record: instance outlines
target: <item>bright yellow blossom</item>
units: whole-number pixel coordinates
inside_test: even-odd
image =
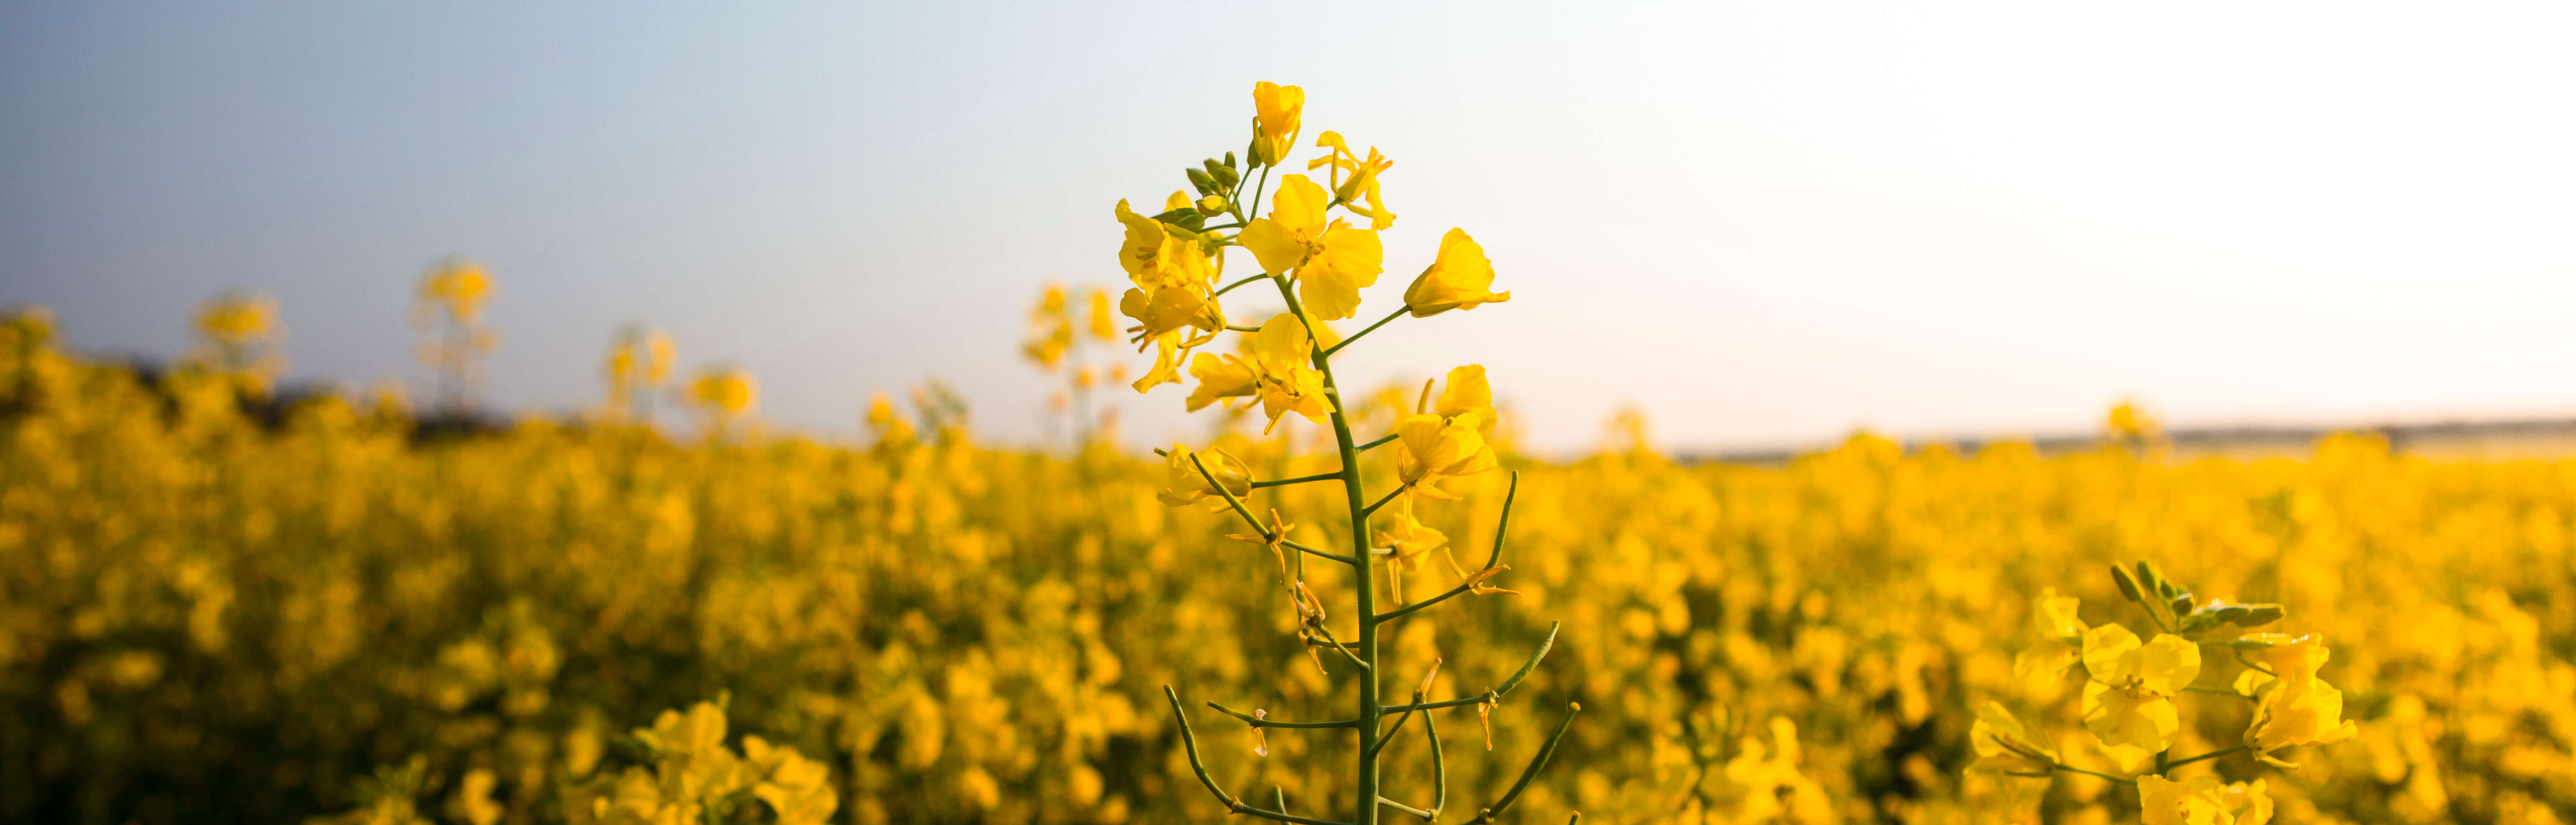
[[[1287,157],[1290,147],[1301,127],[1302,108],[1305,98],[1303,88],[1296,86],[1283,86],[1267,81],[1257,82],[1253,92],[1256,114],[1254,123],[1255,133],[1250,161],[1254,167],[1274,166]]]
[[[2176,782],[2159,775],[2148,774],[2137,779],[2141,808],[2141,820],[2144,825],[2265,825],[2271,818],[2273,805],[2267,794],[2264,779],[2223,785],[2216,778],[2204,775]]]
[[[1393,165],[1391,160],[1385,158],[1373,146],[1364,160],[1349,149],[1341,135],[1331,130],[1321,133],[1316,146],[1334,150],[1324,157],[1310,160],[1308,170],[1329,166],[1332,170],[1334,204],[1371,218],[1371,229],[1384,230],[1392,227],[1397,216],[1383,205],[1378,176]],[[1364,200],[1367,206],[1359,205]]]
[[[1471,310],[1486,303],[1498,303],[1510,300],[1509,292],[1496,293],[1489,290],[1496,273],[1481,247],[1463,229],[1453,228],[1443,238],[1435,260],[1406,290],[1405,299],[1408,310],[1414,317],[1429,317],[1453,309]]]
[[[1383,268],[1383,249],[1376,231],[1352,227],[1339,220],[1327,221],[1326,210],[1330,203],[1325,189],[1302,174],[1285,175],[1268,217],[1251,220],[1239,236],[1240,243],[1254,254],[1266,273],[1288,273],[1299,282],[1298,296],[1305,310],[1320,320],[1352,318],[1359,303],[1358,289],[1373,285]]]
[[[1443,532],[1423,525],[1414,517],[1409,502],[1394,517],[1392,526],[1374,532],[1372,546],[1384,554],[1390,585],[1390,594],[1397,604],[1406,603],[1403,586],[1403,573],[1417,571],[1430,552],[1446,545],[1448,540]]]
[[[1281,313],[1268,321],[1248,338],[1248,356],[1200,354],[1191,362],[1190,371],[1201,382],[1188,399],[1188,410],[1195,411],[1219,400],[1251,396],[1260,402],[1269,423],[1266,433],[1288,412],[1295,412],[1321,425],[1335,408],[1324,386],[1322,372],[1309,366],[1313,346],[1304,324],[1293,314]]]
[[[1166,452],[1166,485],[1158,494],[1160,501],[1171,506],[1184,506],[1213,498],[1219,508],[1226,506],[1219,488],[1209,483],[1211,475],[1227,491],[1239,497],[1250,494],[1250,470],[1241,461],[1221,448],[1212,447],[1206,450],[1193,452],[1177,442]]]
[[[2196,678],[2201,664],[2197,645],[2176,635],[2162,634],[2142,645],[2136,635],[2121,625],[2109,624],[2090,629],[2083,637],[2082,659],[2091,677],[2083,695],[2083,717],[2089,729],[2106,744],[2134,746],[2157,752],[2170,748],[2180,726],[2177,711],[2170,697]]]
[[[420,298],[424,301],[442,306],[460,323],[471,323],[479,313],[479,309],[489,293],[491,285],[490,278],[480,265],[469,262],[458,262],[446,265],[422,281]]]
[[[2355,722],[2341,718],[2343,702],[2342,692],[2316,677],[2316,669],[2330,657],[2330,651],[2312,635],[2283,640],[2262,650],[2259,657],[2272,671],[2270,679],[2247,679],[2240,682],[2260,696],[2253,722],[2243,739],[2262,761],[2286,768],[2298,767],[2273,755],[2273,751],[2301,745],[2330,744],[2350,739],[2359,732]]]
[[[1396,423],[1399,479],[1405,484],[1430,498],[1454,499],[1434,485],[1439,478],[1480,473],[1498,467],[1496,455],[1488,438],[1498,421],[1483,367],[1477,364],[1453,368],[1436,408],[1418,404],[1417,413]]]

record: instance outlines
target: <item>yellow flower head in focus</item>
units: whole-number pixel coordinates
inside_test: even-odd
[[[1177,443],[1166,452],[1167,466],[1165,489],[1158,493],[1158,498],[1168,506],[1184,506],[1212,499],[1218,509],[1226,506],[1218,487],[1209,484],[1208,478],[1212,475],[1225,491],[1240,497],[1250,494],[1250,473],[1246,465],[1226,451],[1212,447],[1206,450],[1194,452]],[[1205,473],[1201,473],[1200,464],[1205,465]]]
[[[1253,94],[1256,112],[1250,162],[1255,167],[1274,166],[1286,158],[1300,127],[1305,94],[1301,87],[1279,85],[1265,80],[1256,84]]]
[[[714,368],[702,372],[690,385],[689,392],[691,399],[709,409],[729,416],[743,414],[756,403],[756,386],[751,374],[732,368]]]
[[[2047,738],[2035,729],[2026,726],[2000,703],[1989,701],[1981,709],[1970,733],[1972,746],[1979,758],[1971,770],[2021,776],[2048,776],[2059,762],[2057,754]]]
[[[2170,748],[2180,726],[2172,696],[2195,679],[2200,667],[2199,649],[2195,643],[2170,634],[2160,634],[2142,645],[2135,634],[2115,623],[2090,629],[2083,637],[2082,659],[2091,677],[2083,695],[2083,717],[2089,729],[2106,744],[2134,746],[2158,752]]]
[[[1499,464],[1489,437],[1500,419],[1492,406],[1491,389],[1481,364],[1454,368],[1436,406],[1429,405],[1429,385],[1415,414],[1399,421],[1396,426],[1399,477],[1404,484],[1429,497],[1451,501],[1455,498],[1434,486],[1438,478],[1471,475],[1493,469]]]
[[[1376,231],[1351,227],[1339,220],[1326,221],[1326,209],[1331,205],[1324,187],[1297,173],[1284,176],[1268,217],[1251,220],[1238,237],[1267,273],[1287,273],[1299,281],[1299,299],[1306,311],[1322,321],[1352,318],[1360,302],[1358,289],[1373,285],[1383,268],[1383,248]]]
[[[1268,433],[1286,413],[1295,412],[1320,425],[1336,409],[1323,385],[1323,373],[1309,366],[1313,345],[1304,324],[1293,314],[1283,313],[1273,317],[1247,339],[1247,356],[1198,354],[1189,369],[1200,383],[1188,399],[1188,409],[1193,412],[1219,400],[1248,397],[1259,400],[1269,421]]]
[[[2216,778],[2204,775],[2176,782],[2150,773],[2137,779],[2143,825],[2266,825],[2272,816],[2273,805],[2267,794],[2264,779],[2223,785]]]
[[[1414,317],[1429,317],[1453,309],[1471,310],[1486,303],[1498,303],[1510,300],[1509,292],[1496,293],[1489,290],[1496,273],[1481,247],[1463,229],[1453,228],[1443,238],[1434,262],[1409,286],[1405,294],[1407,308]]]
[[[1334,205],[1343,206],[1355,213],[1371,217],[1371,229],[1380,230],[1391,228],[1397,216],[1383,206],[1378,176],[1393,165],[1391,160],[1385,158],[1372,146],[1366,159],[1362,159],[1348,148],[1342,136],[1332,130],[1319,135],[1318,148],[1331,148],[1331,154],[1309,161],[1308,170],[1329,166],[1332,170]],[[1358,205],[1364,200],[1367,206]]]
[[[2298,767],[2271,754],[2278,750],[2301,745],[2338,743],[2353,738],[2359,731],[2354,721],[2341,718],[2343,699],[2340,691],[2316,677],[2316,670],[2330,657],[2330,651],[2312,635],[2282,641],[2262,650],[2259,657],[2273,671],[2269,680],[2245,680],[2260,697],[2253,722],[2243,739],[2261,761],[2285,768]],[[2259,670],[2247,673],[2259,676]]]

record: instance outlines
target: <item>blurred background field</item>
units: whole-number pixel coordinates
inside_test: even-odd
[[[881,412],[872,441],[839,444],[742,428],[721,437],[676,437],[615,418],[527,419],[481,433],[424,429],[399,399],[318,394],[276,411],[250,403],[238,376],[185,368],[145,375],[53,349],[42,316],[19,314],[0,336],[0,819],[35,822],[374,821],[589,822],[602,781],[647,758],[624,733],[702,701],[719,701],[729,748],[756,736],[827,766],[833,822],[1205,822],[1223,814],[1190,783],[1159,687],[1311,717],[1331,684],[1295,643],[1268,552],[1232,541],[1218,515],[1158,503],[1161,467],[1102,443],[1060,454],[979,444],[961,407],[927,394],[911,413]],[[1909,450],[1870,436],[1772,467],[1679,464],[1646,449],[1634,417],[1580,461],[1507,458],[1523,479],[1505,595],[1390,633],[1402,672],[1448,657],[1434,697],[1475,692],[1516,665],[1519,645],[1457,645],[1460,636],[1530,642],[1563,621],[1558,651],[1492,720],[1493,752],[1452,744],[1454,792],[1474,797],[1507,782],[1562,700],[1586,707],[1558,764],[1518,815],[1545,822],[1579,808],[1591,822],[1969,822],[2020,789],[1964,776],[1971,708],[1991,698],[2022,706],[2074,688],[2014,679],[2012,655],[2034,639],[2028,600],[2045,586],[2083,597],[2087,620],[2119,619],[2106,564],[2151,557],[2204,594],[2292,605],[2284,629],[2325,634],[2361,736],[2272,777],[2284,822],[2553,822],[2576,806],[2575,461],[2466,462],[2395,454],[2378,437],[2332,436],[2299,458],[2180,460],[2151,432],[2107,433],[2090,448],[2041,454],[2026,444]],[[1348,805],[1330,778],[1348,741],[1275,730],[1263,759],[1239,730],[1201,718],[1201,736],[1230,786],[1283,788],[1299,808]],[[2136,799],[2078,775],[2044,787],[2052,822],[2134,818]],[[1489,543],[1501,476],[1481,476],[1446,531],[1468,549]],[[2234,699],[2195,696],[2189,746],[2231,743],[2245,721]],[[1287,439],[1223,439],[1266,477],[1314,470]],[[1390,793],[1425,797],[1419,776],[1397,773]],[[1317,512],[1294,486],[1258,495]],[[1319,545],[1342,525],[1300,526]]]

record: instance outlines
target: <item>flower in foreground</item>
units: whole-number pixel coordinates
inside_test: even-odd
[[[1224,507],[1223,496],[1218,487],[1209,483],[1210,476],[1223,485],[1223,492],[1229,492],[1238,497],[1248,495],[1251,490],[1248,467],[1228,452],[1215,447],[1194,452],[1176,443],[1166,452],[1167,466],[1165,489],[1158,493],[1158,499],[1170,506],[1183,506],[1214,498],[1219,508]],[[1204,464],[1205,474],[1199,467]]]
[[[2091,677],[2083,696],[2083,718],[2089,729],[2107,745],[2128,745],[2155,751],[2170,749],[2180,725],[2172,696],[2195,679],[2201,666],[2198,646],[2172,634],[2159,634],[2144,645],[2127,627],[2111,624],[2091,629],[2084,635],[2082,659]]]
[[[2298,767],[2273,755],[2273,751],[2301,745],[2330,744],[2350,739],[2358,733],[2355,722],[2341,718],[2342,692],[2316,677],[2316,669],[2330,658],[2330,651],[2314,636],[2284,640],[2262,650],[2260,656],[2273,673],[2267,680],[2259,671],[2248,671],[2248,678],[2241,679],[2240,690],[2249,690],[2259,698],[2253,723],[2243,739],[2261,761],[2285,768]]]
[[[1265,80],[1256,84],[1253,94],[1256,109],[1255,130],[1251,161],[1256,166],[1274,166],[1287,156],[1291,143],[1299,131],[1305,94],[1301,87],[1279,85]]]
[[[1354,315],[1359,302],[1358,289],[1373,285],[1383,268],[1383,247],[1375,230],[1352,227],[1342,220],[1327,220],[1326,211],[1332,203],[1325,188],[1300,173],[1284,176],[1268,217],[1253,219],[1238,236],[1242,246],[1251,251],[1266,273],[1287,273],[1298,282],[1298,297],[1305,310],[1320,320],[1348,319]]]
[[[1462,229],[1452,228],[1443,238],[1435,260],[1408,288],[1405,294],[1406,307],[1414,317],[1429,317],[1453,309],[1472,310],[1484,304],[1509,301],[1510,293],[1489,291],[1496,273],[1481,247]]]

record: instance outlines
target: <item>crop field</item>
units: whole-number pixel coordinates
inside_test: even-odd
[[[980,439],[961,398],[935,385],[869,409],[867,438],[835,443],[762,426],[750,373],[714,368],[674,385],[670,341],[640,326],[616,339],[605,404],[580,415],[499,420],[468,398],[497,337],[481,316],[491,275],[464,260],[435,267],[419,291],[420,360],[438,375],[424,408],[395,393],[280,392],[272,300],[233,292],[204,305],[197,354],[150,370],[66,351],[42,309],[0,317],[0,822],[679,823],[1390,823],[2566,823],[2576,808],[2576,460],[2431,460],[2371,435],[2328,435],[2287,458],[2190,454],[2136,406],[2113,407],[2093,442],[1908,448],[1872,435],[1764,466],[1679,462],[1652,450],[1641,413],[1617,416],[1607,445],[1574,461],[1529,455],[1481,364],[1454,365],[1422,387],[1340,388],[1335,358],[1383,326],[1511,318],[1495,265],[1465,228],[1450,228],[1400,298],[1377,286],[1397,219],[1382,185],[1394,162],[1329,130],[1302,144],[1303,89],[1258,83],[1246,148],[1202,161],[1151,215],[1122,200],[1099,217],[1129,286],[1042,293],[1023,353],[1064,387],[1056,411],[1072,446],[1049,450]],[[1125,445],[1090,400],[1120,383],[1205,420],[1203,444]],[[650,405],[671,396],[698,426],[659,427]]]
[[[1233,515],[1164,505],[1165,464],[1105,447],[1060,456],[983,447],[953,414],[912,422],[886,409],[873,445],[756,438],[679,443],[632,425],[529,422],[483,437],[417,441],[400,407],[324,396],[271,421],[247,415],[219,376],[140,376],[56,352],[37,316],[10,323],[0,432],[0,812],[7,821],[534,821],[592,818],[624,772],[674,758],[630,732],[677,708],[663,729],[741,776],[693,780],[756,787],[782,821],[1064,823],[1213,821],[1225,808],[1196,785],[1162,693],[1324,719],[1352,669],[1301,644],[1280,561],[1260,544],[1226,540]],[[2081,619],[2145,625],[2106,570],[2142,558],[2205,595],[2287,606],[2279,627],[2332,644],[2320,676],[2342,689],[2351,740],[2298,750],[2292,770],[2233,755],[2192,766],[2233,780],[2264,775],[2280,822],[2555,822],[2576,803],[2575,462],[2446,463],[2394,456],[2369,438],[2328,439],[2306,460],[2168,462],[2128,441],[2046,460],[2010,443],[1963,455],[1862,438],[1778,469],[1680,465],[1634,449],[1553,465],[1502,453],[1520,479],[1501,593],[1385,629],[1391,670],[1414,675],[1444,657],[1430,696],[1465,696],[1501,680],[1560,621],[1553,653],[1490,716],[1490,752],[1472,714],[1446,718],[1449,795],[1475,800],[1508,786],[1571,700],[1584,709],[1514,816],[1547,822],[1578,809],[1591,822],[1982,822],[2004,806],[2072,823],[2130,819],[2140,800],[2106,779],[1971,773],[1978,708],[1995,700],[2052,729],[2069,765],[2107,765],[2069,703],[2081,680],[2016,677],[2015,657],[2041,639],[2032,600],[2046,589],[2081,598]],[[1348,808],[1350,731],[1267,730],[1265,757],[1244,728],[1201,708],[1197,736],[1218,782],[1309,810]],[[1492,544],[1505,473],[1451,481],[1467,501],[1424,520],[1476,553]],[[2251,713],[2242,697],[2184,692],[2178,752],[2235,745]],[[1330,464],[1278,438],[1233,437],[1223,445],[1263,477],[1299,476]],[[1392,743],[1385,796],[1418,806],[1430,799],[1416,739]],[[1309,484],[1256,490],[1253,507],[1315,510],[1325,495]],[[1306,580],[1329,603],[1354,583],[1319,564]],[[1456,581],[1438,561],[1409,575],[1417,596]],[[1292,527],[1306,544],[1336,547],[1346,523]],[[2211,659],[2198,682],[2222,687],[2243,668]],[[1397,410],[1369,409],[1358,417],[1382,430]]]

